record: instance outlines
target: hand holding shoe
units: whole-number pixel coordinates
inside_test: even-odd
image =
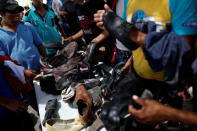
[[[15,112],[22,112],[27,110],[28,109],[28,105],[27,104],[23,102],[18,100],[5,98],[4,100],[5,100],[4,104],[3,104],[1,104],[9,110]],[[3,101],[1,102],[3,103]]]
[[[64,39],[62,43],[68,42],[72,42],[74,40],[72,36],[69,36],[71,37],[66,37],[68,38]]]
[[[142,123],[149,124],[159,122],[161,122],[165,120],[164,117],[161,112],[162,112],[162,111],[165,107],[165,106],[154,100],[148,100],[142,99],[134,95],[133,98],[134,101],[142,106],[142,108],[138,110],[139,109],[136,109],[132,106],[130,105],[128,108],[129,113],[138,121]]]
[[[104,123],[108,125],[115,126],[113,127],[121,126],[123,123],[124,118],[123,114],[127,113],[128,105],[132,105],[136,108],[142,108],[132,100],[131,99],[131,95],[128,94],[130,93],[123,93],[118,95],[119,94],[114,95],[114,99],[110,102],[104,104],[101,114],[101,116],[100,116]]]
[[[128,48],[132,50],[134,50],[138,48],[138,44],[134,43],[130,38],[129,35],[130,37],[130,32],[133,30],[130,30],[135,28],[133,23],[129,23],[126,21],[122,19],[122,18],[111,12],[106,11],[103,17],[103,19],[104,25],[107,30],[111,35],[119,40]]]
[[[103,17],[105,13],[105,11],[108,11],[113,12],[113,10],[111,10],[109,6],[106,4],[104,6],[105,10],[98,10],[97,13],[94,14],[94,20],[97,24],[96,25],[101,29],[105,30],[105,28],[103,24]]]
[[[24,70],[24,73],[25,77],[33,79],[36,75],[37,75],[35,70]]]

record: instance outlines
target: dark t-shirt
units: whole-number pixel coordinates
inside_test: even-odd
[[[94,21],[94,15],[97,11],[98,10],[103,9],[104,7],[104,0],[89,0],[89,2],[88,2],[83,5],[78,5],[77,3],[76,8],[76,14],[78,18],[80,25],[80,26],[84,33],[85,34],[84,37],[87,43],[91,42],[93,38],[94,39],[97,36],[103,31],[97,27],[95,22]]]
[[[79,23],[78,19],[76,15],[76,3],[72,2],[68,0],[64,2],[62,7],[61,9],[62,11],[66,11],[68,14],[66,16],[67,20],[66,20],[69,25],[70,29],[69,33],[71,33],[68,35],[73,35],[79,31],[81,29]]]

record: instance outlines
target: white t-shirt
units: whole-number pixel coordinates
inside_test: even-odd
[[[118,0],[116,7],[116,14],[121,17],[122,17],[124,9],[124,0]],[[117,39],[116,40],[116,47],[120,50],[127,51],[131,51],[126,47]]]
[[[58,16],[58,14],[60,10],[60,9],[62,6],[62,4],[60,0],[53,0],[52,4],[52,8],[56,15]]]

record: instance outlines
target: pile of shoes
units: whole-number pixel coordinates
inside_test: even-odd
[[[121,70],[125,63],[120,63],[112,67],[101,62],[95,64],[94,57],[95,53],[95,49],[97,49],[97,44],[93,43],[90,44],[90,47],[87,51],[88,55],[82,60],[85,51],[78,51],[76,42],[72,42],[64,45],[54,45],[50,42],[47,46],[50,48],[54,48],[61,49],[54,57],[50,58],[41,58],[41,63],[47,69],[43,69],[39,75],[34,78],[40,81],[41,90],[49,94],[57,95],[61,95],[63,102],[67,103],[77,108],[80,120],[85,127],[92,126],[89,130],[99,128],[105,126],[109,130],[115,131],[116,130],[129,129],[132,125],[127,123],[134,122],[132,118],[129,114],[127,109],[128,105],[132,105],[138,109],[142,107],[137,104],[131,99],[134,94],[141,96],[146,89],[146,85],[151,85],[141,80],[135,73],[129,74],[127,77]],[[130,41],[128,37],[124,32],[129,33],[130,28],[135,28],[133,24],[129,24],[122,21],[119,17],[115,17],[111,12],[107,12],[104,17],[104,22],[107,21],[118,21],[116,25],[111,26],[109,22],[105,25],[109,31],[113,32],[114,28],[121,31],[118,35],[115,31],[113,35],[123,42],[131,49],[137,48],[135,43],[130,44]],[[161,101],[161,102],[168,103],[170,100],[174,104],[173,98],[178,99],[178,97],[173,97],[169,94],[169,90],[166,91],[154,89],[150,91],[154,94],[151,97]],[[45,118],[42,124],[45,124],[47,119],[53,118],[57,118],[56,110],[57,104],[57,100],[50,100],[47,104]],[[95,123],[99,123],[100,127],[96,127]],[[161,88],[157,86],[157,83],[155,83],[155,87]],[[166,96],[170,96],[167,98]]]

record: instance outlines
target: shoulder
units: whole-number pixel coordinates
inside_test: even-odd
[[[171,23],[172,21],[172,26],[173,32],[174,32],[180,35],[186,35],[197,34],[197,10],[196,6],[197,4],[197,0],[169,0],[169,6],[172,17]]]
[[[22,24],[24,28],[28,28],[28,30],[34,30],[34,28],[32,24],[28,22],[25,22],[21,21],[20,23]]]
[[[28,22],[32,21],[29,19],[32,19],[31,15],[32,17],[32,10],[31,9],[29,10],[24,14],[23,19],[25,21],[30,21]]]
[[[30,12],[30,10],[28,10],[25,14],[25,16],[29,16]]]
[[[29,22],[25,22],[21,21],[21,25],[22,24],[27,27],[32,27],[32,26]]]
[[[169,6],[171,13],[175,13],[176,11],[176,13],[182,10],[186,10],[190,11],[193,10],[197,10],[196,6],[197,4],[197,0],[169,0]]]
[[[52,8],[51,8],[45,4],[43,4],[47,12],[52,13],[50,14],[55,14]]]
[[[8,35],[8,31],[1,27],[0,28],[0,35],[1,33],[0,38],[4,38],[6,34],[7,35]]]

